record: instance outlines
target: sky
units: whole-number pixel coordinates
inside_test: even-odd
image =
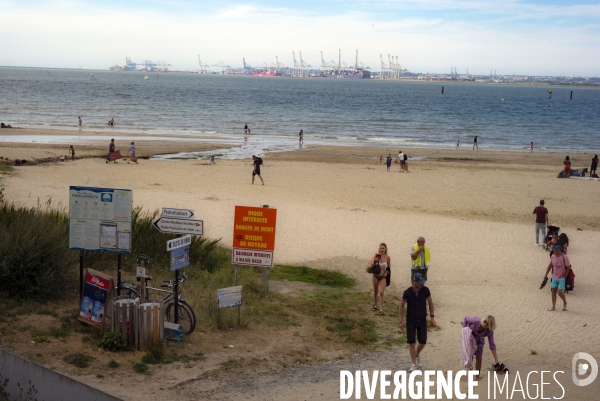
[[[127,56],[136,62],[165,60],[175,70],[198,70],[198,54],[205,65],[225,64],[242,68],[242,57],[252,66],[274,63],[276,55],[285,66],[293,66],[292,52],[312,66],[320,66],[322,50],[325,61],[338,61],[338,50],[342,52],[342,60],[353,66],[357,48],[360,62],[378,72],[381,68],[380,53],[387,64],[387,54],[397,57],[400,65],[411,72],[450,73],[452,67],[460,74],[489,74],[492,69],[499,75],[523,75],[600,76],[600,0],[308,0],[292,1],[282,0],[234,1],[212,0],[116,0],[88,1],[0,0],[0,65],[60,68],[106,69],[114,65],[124,65]]]

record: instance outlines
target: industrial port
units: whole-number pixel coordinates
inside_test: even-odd
[[[344,79],[368,79],[377,77],[381,79],[398,79],[402,76],[402,72],[407,70],[402,68],[398,61],[398,56],[387,55],[387,64],[380,54],[380,72],[376,74],[371,73],[371,67],[364,65],[358,58],[358,50],[356,50],[354,63],[350,64],[342,60],[341,48],[338,52],[338,60],[325,61],[323,52],[320,53],[320,63],[314,66],[305,61],[300,50],[297,57],[295,51],[292,52],[289,66],[280,61],[278,56],[275,56],[275,62],[268,63],[266,62],[256,67],[251,66],[242,56],[242,67],[234,67],[222,62],[205,64],[198,54],[198,71],[173,71],[168,68],[172,66],[164,61],[153,62],[149,60],[139,63],[132,61],[130,57],[126,57],[126,64],[112,66],[109,70],[120,71],[161,72],[181,72],[205,74],[236,75],[244,75],[262,77],[314,77]]]
[[[181,71],[170,69],[171,65],[164,61],[157,61],[145,60],[139,63],[133,61],[127,56],[125,65],[113,65],[110,70],[119,71],[192,73],[197,74],[242,75],[257,77],[288,77],[311,78],[404,80],[508,83],[516,83],[527,84],[532,83],[551,84],[600,85],[600,78],[594,77],[534,76],[510,74],[498,75],[495,70],[490,70],[490,74],[470,74],[467,68],[464,73],[459,73],[456,67],[450,67],[450,73],[422,73],[412,72],[402,67],[398,56],[380,54],[379,71],[373,71],[372,67],[365,65],[359,61],[357,49],[353,65],[343,61],[341,48],[338,52],[337,62],[333,60],[325,61],[324,52],[320,51],[320,62],[312,65],[304,59],[301,51],[297,52],[292,51],[288,66],[276,56],[274,62],[264,62],[255,68],[247,62],[245,57],[241,57],[241,67],[230,66],[222,61],[205,64],[198,54],[198,69]]]

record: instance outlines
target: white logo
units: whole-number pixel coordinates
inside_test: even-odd
[[[580,386],[586,386],[592,383],[596,378],[598,374],[598,364],[596,360],[589,354],[582,352],[578,352],[573,356],[572,363],[572,378],[575,385]],[[589,369],[591,365],[591,373],[587,378],[583,379],[579,379],[577,375],[582,376],[586,374]],[[579,363],[577,366],[577,361],[581,359],[587,360],[587,363]]]

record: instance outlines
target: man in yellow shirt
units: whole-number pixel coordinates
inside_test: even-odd
[[[421,273],[424,277],[427,281],[427,274],[428,268],[431,262],[430,259],[430,252],[428,246],[425,245],[425,241],[424,237],[418,237],[416,243],[411,247],[410,252],[411,258],[412,260],[411,277],[416,273]]]

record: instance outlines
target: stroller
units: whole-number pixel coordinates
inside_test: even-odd
[[[544,241],[544,245],[543,245],[545,250],[549,250],[553,246],[552,242],[553,238],[558,238],[558,237],[560,233],[560,227],[556,226],[553,226],[549,225],[547,229],[547,234]]]

